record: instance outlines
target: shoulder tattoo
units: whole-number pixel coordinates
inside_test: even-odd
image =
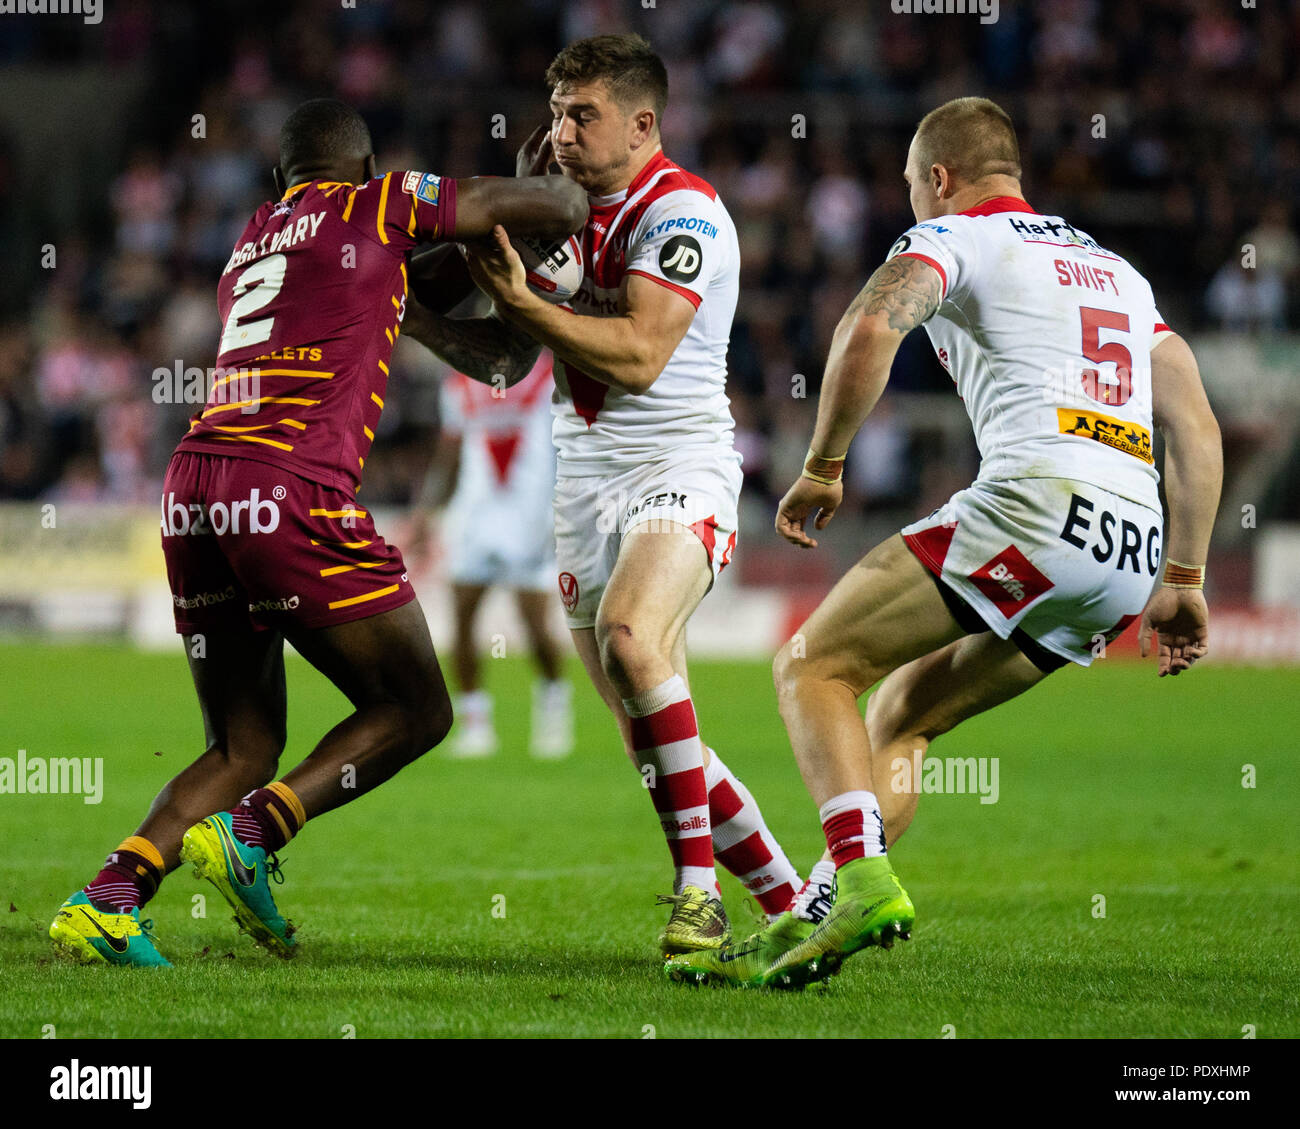
[[[916,257],[900,255],[882,264],[874,273],[849,307],[848,313],[885,314],[891,329],[905,333],[926,321],[937,309],[942,300],[942,282],[938,272]]]

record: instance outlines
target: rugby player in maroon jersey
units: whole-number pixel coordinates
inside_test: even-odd
[[[427,627],[398,550],[384,541],[356,494],[384,402],[389,360],[403,320],[409,286],[408,253],[420,243],[475,240],[501,224],[518,233],[559,239],[581,228],[588,212],[584,191],[561,176],[456,180],[411,170],[377,176],[369,130],[355,110],[333,99],[316,99],[298,106],[282,128],[275,200],[264,203],[250,220],[222,274],[217,295],[223,329],[209,398],[171,458],[164,485],[160,526],[178,633],[183,637],[206,731],[206,751],[160,791],[141,826],[112,853],[94,879],[62,905],[49,933],[59,949],[79,961],[127,965],[167,965],[138,916],[165,875],[186,860],[220,889],[243,931],[280,956],[294,952],[293,927],[278,913],[267,878],[280,878],[276,854],[308,820],[368,792],[443,740],[452,722],[451,706]],[[286,639],[342,692],[354,707],[290,773],[273,779],[287,737],[283,647]]]

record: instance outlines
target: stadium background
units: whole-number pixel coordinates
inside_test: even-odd
[[[1300,3],[1001,1],[998,17],[894,15],[889,1],[520,0],[510,3],[104,1],[104,18],[0,16],[0,757],[103,757],[104,796],[0,794],[0,1035],[625,1035],[1239,1035],[1300,1033],[1295,748],[1300,650],[1300,376],[1297,372],[1300,156]],[[575,668],[578,752],[556,763],[527,756],[527,666],[506,604],[485,608],[482,633],[507,635],[506,657],[488,663],[503,750],[490,762],[455,762],[436,752],[294,841],[281,905],[303,927],[304,951],[291,974],[191,906],[197,885],[177,874],[150,906],[176,974],[131,984],[51,963],[45,933],[54,909],[201,745],[200,724],[162,578],[157,499],[163,467],[194,406],[154,401],[155,372],[212,365],[216,277],[245,218],[268,194],[277,127],[299,98],[328,93],[352,100],[370,121],[381,166],[508,175],[516,147],[544,117],[543,68],[575,36],[641,30],[667,59],[673,91],[663,133],[668,154],[716,183],[741,232],[743,272],[729,383],[747,475],[739,554],[692,624],[692,688],[710,741],[749,784],[794,861],[806,870],[822,843],[778,720],[767,666],[773,651],[838,572],[865,548],[968,482],[976,467],[968,420],[922,334],[907,342],[887,394],[849,462],[850,500],[814,555],[784,547],[769,530],[774,502],[800,466],[828,338],[842,310],[910,218],[900,168],[914,121],[944,98],[978,92],[1002,101],[1020,126],[1029,202],[1066,216],[1150,274],[1165,318],[1192,340],[1225,435],[1228,478],[1210,568],[1214,655],[1187,678],[1160,681],[1126,662],[1120,643],[1089,671],[1069,670],[937,743],[937,756],[1002,761],[1001,799],[931,793],[895,855],[923,917],[912,945],[853,962],[824,999],[684,993],[663,983],[650,950],[667,863],[655,821],[600,703]],[[401,527],[436,440],[438,365],[402,341],[364,493],[411,560]],[[289,762],[347,711],[343,698],[300,661],[290,661]],[[436,560],[416,578],[441,646],[447,637],[445,589]],[[739,886],[722,876],[729,912],[744,927]]]
[[[1300,518],[1300,386],[1291,331],[1300,319],[1300,67],[1295,50],[1300,3],[1242,6],[1165,0],[1133,6],[1074,0],[1005,4],[987,28],[974,16],[895,15],[885,1],[641,3],[588,0],[426,4],[404,0],[176,5],[153,0],[109,0],[98,26],[73,17],[6,17],[0,55],[0,239],[6,269],[0,277],[0,625],[15,632],[123,633],[149,645],[168,645],[168,607],[151,520],[166,460],[194,405],[155,403],[155,371],[211,366],[217,337],[214,282],[245,219],[267,195],[279,122],[300,98],[330,92],[356,103],[370,122],[381,167],[419,167],[452,175],[509,174],[516,146],[545,115],[542,71],[562,43],[589,33],[633,28],[646,34],[668,62],[672,91],[663,131],[667,153],[716,184],[741,233],[743,285],[731,348],[729,385],[747,477],[740,552],[695,626],[695,646],[714,653],[769,654],[849,560],[904,522],[930,510],[972,477],[977,458],[962,408],[920,331],[905,344],[886,396],[849,458],[847,503],[827,553],[792,554],[769,533],[773,504],[797,472],[811,427],[817,383],[835,321],[910,218],[900,167],[912,126],[924,111],[949,97],[977,91],[1002,101],[1021,129],[1027,197],[1039,210],[1063,213],[1150,276],[1165,318],[1192,339],[1224,431],[1228,471],[1208,590],[1221,616],[1218,657],[1300,658],[1296,520]],[[396,541],[436,440],[438,361],[404,341],[393,363],[394,388],[363,489]],[[439,636],[445,616],[435,557],[409,547]],[[483,634],[516,633],[504,602],[486,611]]]

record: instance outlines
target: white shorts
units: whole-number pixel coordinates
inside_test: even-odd
[[[1052,655],[1085,666],[1141,614],[1155,583],[1160,563],[1163,517],[1160,511],[1087,484],[1066,479],[1032,479],[1005,482],[979,481],[956,494],[933,514],[902,529],[904,540],[917,558],[1000,638],[1013,638],[1042,669],[1054,668]],[[950,600],[957,621],[972,631],[985,629],[963,617]]]
[[[571,629],[594,627],[602,595],[617,561],[623,538],[632,529],[650,522],[671,522],[687,526],[698,536],[707,553],[714,579],[730,560],[736,547],[738,502],[742,479],[740,454],[727,447],[718,453],[675,460],[670,456],[609,476],[564,477],[562,466],[555,485],[554,518],[559,589]]]
[[[542,503],[530,508],[510,507],[489,502],[479,505],[461,504],[461,499],[453,499],[441,525],[442,545],[447,558],[449,580],[455,584],[508,588],[518,590],[550,590],[555,576],[554,541],[549,507]]]

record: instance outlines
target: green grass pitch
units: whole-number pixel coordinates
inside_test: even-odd
[[[1113,661],[1067,671],[934,745],[935,756],[999,757],[999,802],[981,805],[975,795],[923,795],[917,821],[891,854],[919,912],[912,943],[855,956],[827,990],[795,994],[693,990],[666,983],[652,945],[665,913],[653,901],[669,884],[668,857],[650,805],[594,692],[579,681],[579,751],[565,762],[539,763],[525,754],[529,671],[521,658],[488,662],[505,750],[490,760],[456,763],[434,751],[384,787],[309,826],[284,854],[288,881],[276,893],[303,946],[293,963],[268,957],[235,932],[221,899],[182,869],[170,877],[150,907],[170,973],[72,967],[52,958],[44,933],[60,901],[91,877],[103,855],[135,827],[157,789],[200,751],[200,721],[182,655],[143,655],[110,646],[0,646],[1,755],[105,757],[104,797],[94,806],[75,796],[0,795],[0,1035],[69,1037],[692,1036],[866,1037],[1193,1036],[1240,1038],[1247,1024],[1261,1037],[1300,1035],[1297,722],[1300,718],[1300,674],[1290,671],[1203,667],[1175,680]],[[805,871],[821,850],[820,830],[787,748],[765,664],[699,662],[692,677],[704,734],[754,792],[794,861]],[[290,659],[290,743],[285,767],[346,712],[343,698],[300,660]],[[747,922],[740,887],[724,876],[724,895],[737,925]],[[205,917],[194,917],[192,895],[211,892]],[[1243,787],[1243,765],[1254,765],[1254,788]]]

